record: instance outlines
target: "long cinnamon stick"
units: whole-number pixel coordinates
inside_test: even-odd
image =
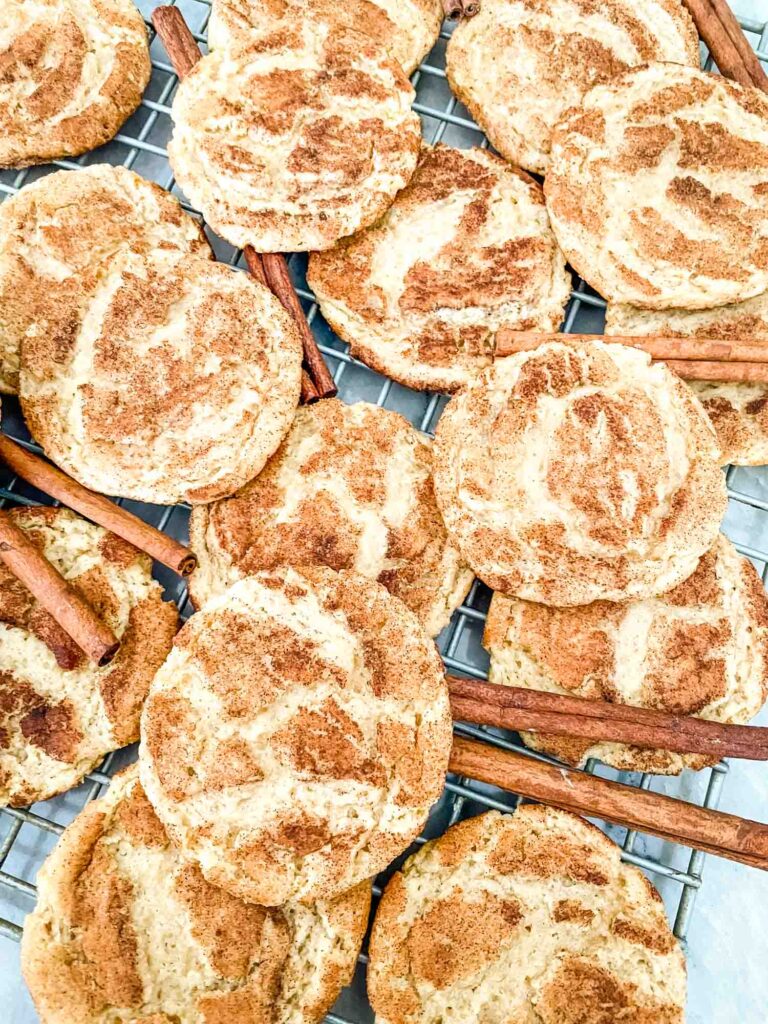
[[[701,36],[721,73],[743,85],[768,91],[768,78],[726,0],[683,0]]]
[[[685,379],[690,380],[741,382],[768,382],[768,345],[746,342],[725,342],[714,339],[682,338],[663,336],[644,336],[542,333],[525,331],[520,332],[503,329],[496,335],[495,356],[501,358],[521,352],[533,350],[542,344],[555,341],[595,341],[624,345],[644,350],[656,361],[664,361],[668,367]]]
[[[196,556],[184,545],[153,527],[103,496],[87,489],[54,466],[11,440],[7,435],[0,433],[0,457],[14,473],[35,487],[125,540],[182,576],[188,576],[197,564]]]
[[[768,869],[768,825],[700,807],[652,792],[594,777],[585,773],[549,765],[527,756],[500,750],[489,745],[455,737],[449,764],[449,771],[581,814],[591,816],[658,836],[669,841],[711,853],[764,870]]]
[[[461,0],[442,0],[442,6],[444,15],[448,20],[455,21],[462,17],[463,13],[463,8]]]
[[[280,254],[259,255],[250,245],[242,251],[250,273],[273,291],[284,307],[293,317],[301,336],[308,373],[302,374],[302,399],[307,402],[336,395],[337,390],[310,328],[290,278],[285,257]],[[189,73],[202,56],[201,52],[179,9],[173,6],[163,6],[155,9],[152,14],[152,22],[180,79]]]
[[[639,747],[709,755],[719,758],[734,757],[755,760],[768,760],[768,728],[718,723],[690,716],[681,716],[659,711],[516,687],[502,686],[478,680],[447,676],[454,719],[518,731],[529,731],[626,743]]]
[[[246,246],[243,253],[249,273],[265,287],[269,287],[261,255],[250,246]],[[301,379],[301,399],[304,404],[310,404],[316,401],[321,397],[306,369],[302,368]]]
[[[263,253],[261,258],[268,285],[287,311],[292,315],[300,332],[304,349],[304,358],[316,390],[320,398],[334,397],[337,391],[334,381],[320,352],[313,334],[304,314],[301,304],[293,286],[285,257],[278,253]]]
[[[0,558],[46,610],[93,662],[100,666],[110,662],[119,649],[120,643],[108,626],[100,620],[89,604],[78,594],[13,521],[6,511],[0,511]]]

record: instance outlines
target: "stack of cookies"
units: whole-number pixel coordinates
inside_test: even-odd
[[[608,301],[607,333],[768,338],[767,99],[699,69],[698,36],[681,0],[484,0],[479,15],[458,24],[447,49],[447,78],[498,152],[424,144],[408,77],[436,41],[442,20],[439,0],[213,0],[208,52],[183,77],[175,96],[169,158],[179,186],[223,240],[256,253],[310,252],[308,278],[327,321],[363,362],[408,387],[451,393],[433,444],[393,411],[330,399],[298,408],[303,344],[295,322],[265,285],[215,261],[199,224],[167,193],[128,170],[98,164],[41,178],[0,207],[0,391],[19,395],[27,425],[50,458],[89,488],[142,501],[192,504],[190,539],[200,562],[189,584],[196,612],[182,630],[139,552],[63,509],[14,512],[18,524],[97,609],[123,641],[117,661],[93,669],[10,574],[0,579],[0,804],[18,806],[74,787],[105,753],[140,739],[139,759],[74,820],[39,875],[39,903],[24,927],[22,967],[43,1024],[318,1024],[353,975],[368,923],[372,879],[409,851],[442,793],[453,737],[445,670],[433,642],[478,577],[494,590],[485,636],[491,681],[746,723],[768,698],[768,601],[756,572],[719,531],[727,502],[721,463],[767,461],[766,388],[713,382],[692,388],[635,348],[560,339],[508,359],[496,356],[501,331],[557,332],[571,291],[568,263]],[[569,813],[527,805],[511,817],[490,813],[455,826],[407,860],[387,884],[371,933],[368,989],[378,1024],[683,1022],[686,967],[655,891],[601,832]],[[0,166],[15,167],[87,151],[113,137],[138,104],[150,72],[145,28],[129,0],[12,0],[0,14]],[[621,769],[671,774],[712,763],[704,757],[533,734],[528,745],[579,766],[592,756]]]

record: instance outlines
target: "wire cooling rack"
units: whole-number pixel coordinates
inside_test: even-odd
[[[23,809],[0,810],[0,935],[19,940],[23,918],[35,905],[35,874],[60,833],[84,805],[102,792],[114,771],[135,757],[135,747],[109,755],[81,786],[58,798]],[[15,172],[0,170],[0,201],[30,182],[57,168],[76,168],[99,162],[121,164],[177,193],[165,148],[171,132],[170,106],[178,80],[148,20],[154,1],[142,0],[139,4],[150,31],[153,74],[142,104],[111,143],[78,159]],[[445,399],[437,394],[412,392],[368,369],[349,355],[346,347],[324,322],[305,279],[306,257],[294,256],[289,266],[309,320],[344,401],[365,400],[400,412],[422,431],[432,433]],[[677,937],[686,940],[706,855],[598,822],[621,846],[623,859],[644,869],[663,894]],[[436,46],[412,77],[425,140],[464,148],[489,143],[448,88],[444,68],[444,53],[451,26],[445,25]],[[739,550],[754,561],[765,584],[768,573],[768,470],[728,468],[729,511],[723,526]],[[491,592],[476,580],[469,594],[437,641],[447,667],[461,674],[485,679],[488,659],[480,643]],[[449,776],[444,796],[433,811],[418,845],[460,819],[483,809],[514,810],[520,798],[461,777]],[[577,278],[565,318],[564,331],[602,332],[605,302]],[[362,952],[356,977],[327,1018],[327,1024],[365,1024],[373,1018],[363,992],[366,955]],[[728,767],[724,763],[698,774],[692,786],[679,780],[664,783],[665,792],[685,792],[702,806],[717,808]],[[120,500],[123,505],[173,536],[186,539],[189,510],[184,506],[164,507]],[[4,504],[36,504],[50,500],[0,467],[0,500]],[[211,0],[177,0],[194,36],[204,47]],[[530,754],[514,734],[459,724],[455,731],[505,748]],[[1,424],[8,434],[34,450],[15,399],[5,399]],[[155,573],[185,618],[191,612],[185,583],[160,566]],[[739,19],[762,60],[768,61],[768,22]],[[653,776],[621,773],[592,763],[586,769],[649,790]],[[208,233],[217,258],[242,269],[242,253]],[[373,895],[378,896],[388,875],[377,878]]]

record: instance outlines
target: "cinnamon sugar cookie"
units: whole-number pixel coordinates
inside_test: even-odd
[[[378,371],[410,387],[455,391],[492,361],[495,335],[500,328],[555,331],[561,322],[572,284],[548,221],[541,185],[484,149],[457,150],[442,146],[423,148],[415,175],[379,222],[323,253],[312,253],[307,275],[325,318],[343,340],[350,342],[352,354]]]
[[[411,612],[379,584],[351,572],[305,566],[258,573],[235,584],[192,617],[178,635],[173,651],[155,678],[141,721],[140,778],[154,809],[185,856],[198,863],[207,880],[241,898],[268,906],[329,898],[376,874],[409,845],[425,823],[431,805],[442,792],[452,737],[452,723],[442,663],[434,645]]]
[[[299,409],[286,439],[258,476],[231,498],[193,509],[190,521],[190,543],[200,562],[189,582],[191,596],[197,608],[241,577],[283,564],[327,565],[334,569],[351,569],[380,582],[412,610],[432,636],[438,634],[468,591],[474,577],[449,540],[435,502],[431,470],[431,442],[396,413],[363,402],[348,406],[332,398]]]
[[[287,17],[254,36],[247,48],[235,53],[218,49],[202,59],[178,86],[172,109],[174,128],[167,152],[179,185],[217,233],[236,247],[252,244],[261,253],[329,248],[340,238],[372,223],[383,213],[414,172],[420,141],[420,119],[410,108],[415,93],[402,71],[375,41],[351,30],[334,30],[327,23]]]
[[[161,588],[151,577],[151,559],[116,536],[65,509],[41,508],[12,509],[12,519],[76,589],[80,592],[121,640],[121,648],[111,664],[97,668],[7,568],[0,565],[0,806],[19,806],[49,798],[78,784],[109,752],[138,740],[139,714],[151,680],[170,649],[179,618],[174,604],[163,602]]]
[[[171,842],[144,795],[134,766],[117,776],[104,797],[87,805],[64,833],[38,875],[38,904],[25,923],[21,951],[22,971],[42,1024],[106,1024],[113,1021],[227,1024],[318,1024],[352,975],[367,923],[371,887],[365,883],[336,899],[307,905],[294,904],[271,910],[243,902],[206,882],[197,867],[185,860]]]
[[[238,49],[249,45],[254,33],[262,32],[272,19],[309,19],[316,30],[320,21],[356,30],[374,40],[410,75],[431,49],[438,37],[443,18],[441,0],[347,0],[342,4],[329,0],[213,0],[207,38],[210,49]]]
[[[768,97],[757,89],[745,88],[722,77],[674,64],[659,63],[637,68],[587,92],[579,104],[567,110],[554,131],[551,162],[544,188],[553,229],[567,258],[576,271],[606,299],[647,308],[703,309],[745,300],[768,290]]]
[[[54,461],[83,484],[98,491],[156,503],[205,502],[230,494],[258,473],[290,427],[299,398],[302,345],[294,322],[267,288],[226,265],[178,253],[154,251],[148,254],[122,253],[99,278],[87,302],[72,305],[56,323],[57,333],[27,333],[22,345],[20,391],[23,413],[32,434]]]
[[[736,304],[704,310],[678,310],[650,311],[627,305],[609,303],[606,313],[605,334],[645,335],[656,334],[665,336],[735,340],[749,339],[752,343],[764,342],[768,347],[768,292]],[[716,432],[723,464],[748,465],[768,465],[768,384],[690,381],[688,385],[702,403]]]
[[[511,162],[545,175],[549,166],[552,132],[564,110],[578,103],[585,91],[635,66],[653,61],[669,61],[699,67],[698,34],[681,0],[599,0],[482,0],[478,16],[458,22],[447,48],[446,73],[455,95],[465,104],[497,150]]]
[[[755,567],[722,534],[689,578],[662,596],[617,604],[601,601],[573,609],[547,607],[494,594],[483,641],[491,656],[489,679],[493,682],[666,711],[727,723],[746,723],[757,714],[768,696],[768,598]],[[538,734],[522,734],[526,744],[578,765],[593,757],[622,770],[677,774],[685,768],[699,769],[716,762],[715,758]]]
[[[143,20],[132,0],[4,0],[0,7],[0,167],[22,167],[62,157],[81,154],[110,140],[138,106],[151,73],[147,33]]]
[[[177,250],[207,257],[211,252],[199,223],[185,213],[174,196],[126,168],[97,164],[75,171],[58,171],[27,185],[0,205],[0,392],[17,393],[21,339],[34,324],[42,333],[56,329],[51,326],[63,309],[88,297],[98,278],[119,251]]]
[[[558,606],[582,605],[601,599],[616,601],[657,595],[671,589],[693,572],[701,555],[713,545],[726,507],[726,488],[714,435],[702,408],[685,385],[661,363],[651,364],[647,353],[615,344],[572,342],[563,336],[537,349],[498,361],[449,402],[437,426],[434,462],[435,493],[449,533],[470,566],[495,591]]]
[[[420,849],[387,884],[372,928],[367,990],[379,1024],[528,1024],[683,1024],[686,995],[686,972],[683,954],[668,925],[660,896],[638,869],[621,863],[619,848],[594,826],[574,815],[547,806],[524,805],[511,816],[490,812],[462,822]]]

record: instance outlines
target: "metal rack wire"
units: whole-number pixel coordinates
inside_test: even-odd
[[[84,784],[66,795],[28,809],[5,809],[0,812],[0,934],[18,940],[23,918],[35,903],[35,872],[64,827],[88,801],[98,796],[116,768],[135,756],[129,751],[108,756],[98,771],[91,772]],[[14,172],[0,172],[0,200],[53,168],[76,168],[103,161],[128,167],[173,191],[176,185],[164,150],[171,130],[170,106],[177,79],[148,21],[154,74],[140,108],[110,144],[77,160]],[[401,412],[423,431],[431,434],[444,400],[440,395],[412,392],[377,374],[350,357],[346,347],[325,324],[305,280],[305,257],[295,256],[289,264],[300,296],[341,395],[347,402],[363,399]],[[621,845],[623,858],[647,871],[656,884],[666,883],[665,894],[673,912],[675,935],[684,940],[690,924],[695,898],[701,885],[705,855],[659,843],[642,850],[646,840],[633,831],[607,829]],[[460,146],[489,144],[447,87],[444,69],[444,48],[451,31],[445,27],[434,49],[412,78],[425,139]],[[727,479],[734,516],[726,518],[726,527],[743,519],[746,525],[729,531],[738,548],[755,561],[765,583],[768,569],[768,472],[728,469]],[[454,672],[484,678],[488,660],[480,642],[490,594],[478,581],[438,641],[445,663]],[[484,808],[512,811],[520,798],[462,778],[449,777],[444,797],[432,813],[424,835],[433,836],[461,818]],[[578,280],[567,310],[564,331],[601,332],[605,302]],[[126,501],[128,507],[176,537],[186,537],[188,509],[183,506],[160,507]],[[360,973],[351,992],[345,992],[327,1024],[360,1024],[371,1019]],[[698,803],[717,808],[728,765],[721,764],[700,774]],[[0,469],[0,501],[33,505],[46,498]],[[204,45],[211,0],[177,0],[197,40]],[[528,752],[514,735],[458,724],[457,733],[480,738],[504,748]],[[11,436],[39,451],[30,441],[15,400],[5,400],[2,426]],[[185,617],[190,611],[185,584],[161,568],[156,574]],[[768,61],[768,22],[741,20],[761,59]],[[242,268],[242,253],[211,237],[218,258]],[[600,767],[600,773],[648,789],[653,784],[651,775],[625,775]],[[155,2],[140,0],[139,5],[146,18]],[[385,879],[378,879],[374,891],[377,896]]]

